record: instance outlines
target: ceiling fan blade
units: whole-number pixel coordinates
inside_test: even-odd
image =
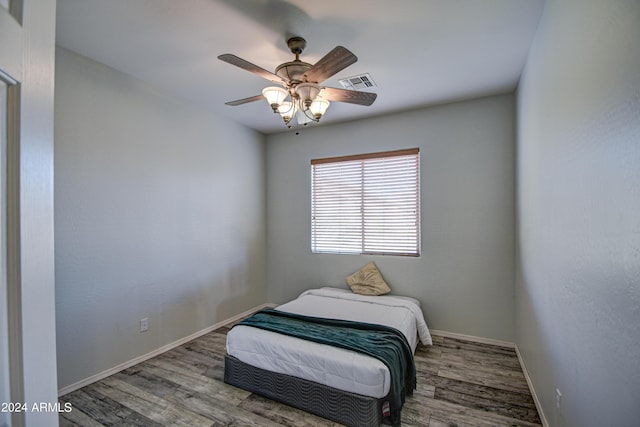
[[[234,106],[242,105],[243,104],[260,100],[264,99],[263,95],[257,95],[255,96],[246,98],[233,101],[226,102],[225,105]]]
[[[324,87],[320,94],[322,97],[331,101],[351,103],[360,105],[369,106],[373,104],[377,97],[376,93],[364,92],[328,87]]]
[[[309,69],[305,74],[308,82],[320,83],[357,61],[357,57],[347,49],[341,46],[337,46]]]
[[[232,54],[224,54],[218,56],[218,59],[253,73],[259,76],[278,84],[282,84],[286,85],[287,83],[284,79],[258,66],[247,61]]]

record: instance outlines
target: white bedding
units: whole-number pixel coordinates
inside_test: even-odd
[[[341,390],[377,398],[385,397],[388,393],[390,384],[389,372],[386,366],[379,360],[356,352],[300,339],[247,326],[235,326],[227,335],[227,353],[252,366],[309,380]],[[417,345],[417,336],[424,345],[432,345],[431,338],[418,301],[412,298],[389,296],[366,296],[354,294],[347,290],[334,288],[322,288],[305,291],[298,298],[275,308],[282,311],[318,317],[335,318],[386,325],[398,329],[404,334],[414,351]]]

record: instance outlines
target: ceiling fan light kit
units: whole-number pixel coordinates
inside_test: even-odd
[[[302,61],[298,58],[306,46],[306,41],[301,37],[293,37],[288,40],[287,44],[290,50],[295,56],[295,60],[281,64],[272,73],[232,54],[218,55],[218,59],[256,74],[281,86],[271,86],[264,88],[261,95],[228,102],[227,105],[235,106],[265,98],[274,113],[279,114],[287,126],[291,127],[290,122],[295,117],[299,125],[306,125],[312,121],[318,122],[324,115],[330,105],[329,101],[344,102],[368,106],[375,101],[377,94],[336,88],[322,87],[320,83],[357,61],[357,57],[344,47],[338,46],[313,65]]]

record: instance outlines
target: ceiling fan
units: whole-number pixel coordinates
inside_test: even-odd
[[[378,94],[323,86],[319,84],[357,61],[357,57],[347,49],[341,46],[337,46],[313,65],[300,60],[299,57],[306,45],[305,39],[301,37],[293,37],[287,40],[288,47],[295,56],[295,60],[278,65],[273,73],[231,54],[219,55],[218,59],[246,70],[279,85],[265,88],[260,95],[228,102],[225,105],[236,106],[266,98],[274,113],[279,113],[289,128],[292,117],[296,117],[299,124],[306,124],[312,121],[318,122],[329,106],[329,101],[342,102],[370,106],[375,100]]]

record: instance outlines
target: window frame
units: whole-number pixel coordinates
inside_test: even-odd
[[[421,213],[420,190],[420,148],[407,149],[314,159],[310,160],[311,172],[311,252],[321,254],[383,255],[417,257],[421,256]],[[332,203],[341,204],[341,199],[348,199],[355,207],[352,212],[340,217],[341,224],[350,220],[355,224],[360,220],[360,237],[358,242],[358,225],[346,226],[347,232],[335,231],[336,239],[325,239],[331,232],[328,226],[318,225],[317,216],[329,212],[325,205],[325,212],[318,212],[319,206],[327,202],[316,195],[319,178],[316,167],[323,168],[322,164],[338,170],[343,166],[347,172],[356,175],[358,167],[363,173],[359,181],[355,178],[343,180],[351,185],[345,192],[341,190],[332,195],[336,199],[328,199]],[[402,174],[409,170],[409,178],[403,177],[388,181],[389,185],[404,184],[408,194],[401,202],[403,210],[414,210],[409,214],[387,216],[385,208],[372,209],[371,205],[380,204],[380,192],[388,193],[381,204],[386,205],[392,190],[386,187],[382,190],[377,186],[377,198],[372,196],[371,185],[378,185],[383,181],[380,176],[390,171]],[[400,225],[395,234],[391,231],[385,232],[385,228],[394,228],[391,224],[384,221],[400,221]],[[372,210],[383,215],[376,217],[370,216]],[[340,171],[330,177],[339,181]],[[400,237],[402,233],[408,234],[408,239]],[[401,166],[393,165],[394,162],[401,162]],[[402,240],[407,240],[411,244],[407,245]],[[358,181],[361,187],[358,195]],[[406,161],[397,157],[407,157]],[[369,179],[364,174],[372,174]],[[334,190],[342,187],[334,186]],[[373,251],[371,246],[377,246]],[[390,165],[384,166],[385,161]],[[366,170],[367,166],[373,170]],[[360,213],[353,213],[359,209]],[[346,194],[350,190],[350,196]],[[340,243],[341,238],[345,239]]]

